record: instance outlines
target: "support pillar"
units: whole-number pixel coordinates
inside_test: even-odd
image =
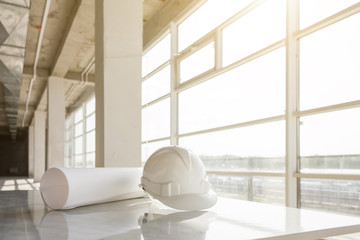
[[[141,167],[141,71],[142,49],[142,0],[97,0],[95,9],[95,51],[96,83],[95,87],[96,99],[96,167]]]
[[[35,145],[34,144],[34,125],[30,125],[32,126],[29,126],[28,135],[28,174],[29,178],[33,178],[34,176],[34,149]]]
[[[45,142],[46,120],[46,112],[37,110],[34,114],[34,168],[34,181],[38,183],[41,179],[41,178],[45,171]]]
[[[64,82],[64,78],[54,77],[49,77],[48,82],[48,89],[47,93],[48,105],[47,117],[48,121],[47,144],[48,147],[47,152],[47,168],[58,167],[64,167],[64,149],[65,117],[65,103]]]

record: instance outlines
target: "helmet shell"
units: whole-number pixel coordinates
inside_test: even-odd
[[[209,182],[206,176],[206,171],[202,161],[198,156],[188,149],[176,146],[170,146],[168,147],[160,148],[149,157],[144,167],[141,183],[144,189],[153,197],[168,206],[179,209],[186,210],[199,210],[211,207],[216,203],[217,199],[216,195],[213,191]]]

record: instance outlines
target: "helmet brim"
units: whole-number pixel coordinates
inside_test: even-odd
[[[153,196],[153,197],[157,199],[164,204],[169,207],[181,210],[190,210],[190,211],[207,209],[210,208],[216,204],[217,200],[217,196],[215,192],[211,189],[209,189],[208,193],[204,194],[188,194],[178,195],[167,197],[157,196],[159,195]]]

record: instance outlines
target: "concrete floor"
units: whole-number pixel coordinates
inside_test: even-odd
[[[39,190],[39,183],[34,183],[34,180],[30,178],[24,177],[0,177],[0,191],[5,191],[24,190]]]

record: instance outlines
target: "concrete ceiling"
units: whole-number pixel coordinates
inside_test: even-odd
[[[30,126],[35,109],[46,110],[46,87],[49,76],[53,76],[65,78],[65,93],[67,110],[72,109],[81,97],[94,91],[95,82],[94,77],[94,67],[92,63],[94,59],[95,49],[95,31],[94,27],[95,23],[95,11],[94,6],[95,0],[51,0],[51,4],[48,13],[46,25],[42,27],[42,24],[46,0],[31,0],[30,4],[27,8],[29,12],[23,69],[19,96],[18,101],[17,119],[16,123],[18,128]],[[143,13],[144,31],[150,39],[174,17],[188,6],[193,0],[143,0]],[[5,108],[4,86],[0,83],[0,135],[9,134],[9,123]],[[40,31],[44,32],[36,70],[36,77],[31,90],[31,94],[28,103],[28,112],[25,114],[28,92],[31,80],[34,76],[34,67]],[[88,74],[89,81],[85,84],[81,84],[81,75],[88,66],[92,66]],[[0,0],[0,3],[13,4],[19,2],[25,3],[29,0]],[[155,30],[148,34],[149,30],[145,29],[147,27]],[[163,15],[167,17],[160,17]]]
[[[16,124],[18,128],[30,126],[35,109],[46,110],[46,85],[49,76],[54,76],[66,78],[65,84],[66,106],[68,109],[75,106],[79,98],[94,91],[94,65],[90,71],[88,77],[89,81],[85,84],[80,84],[81,76],[83,72],[93,60],[95,51],[94,44],[95,36],[94,25],[95,17],[94,0],[52,0],[48,13],[46,25],[42,26],[42,24],[46,0],[30,0],[30,7],[27,0],[0,0],[5,5],[0,5],[1,11],[10,7],[17,6],[29,11],[25,49],[25,53],[23,57],[23,71],[21,85],[19,85],[20,93],[18,93],[17,116],[15,111],[15,116]],[[6,87],[0,81],[0,135],[10,135],[9,122],[9,115],[6,111],[5,93]],[[145,24],[165,2],[167,0],[143,0],[143,20]],[[24,119],[29,88],[31,80],[34,76],[34,66],[39,36],[42,28],[44,32],[36,70],[36,78],[31,89],[31,94],[28,103],[28,110]]]

